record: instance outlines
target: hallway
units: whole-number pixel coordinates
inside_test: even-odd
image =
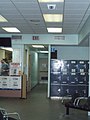
[[[65,109],[63,105],[62,105],[60,100],[52,100],[47,98],[47,86],[45,85],[39,85],[33,89],[30,94],[27,95],[27,99],[11,98],[0,98],[0,107],[2,107],[6,109],[6,111],[11,112],[15,112],[15,111],[19,113],[21,118],[21,120],[89,120],[90,118],[87,117],[87,113],[85,111],[75,110],[71,109],[70,111],[70,115],[69,117],[65,116],[64,117],[65,111]]]

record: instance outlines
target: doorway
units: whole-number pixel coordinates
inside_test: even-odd
[[[41,45],[45,47],[43,48],[36,48],[31,46],[33,45],[29,45],[30,58],[29,62],[30,61],[28,65],[30,70],[29,69],[30,73],[30,78],[31,84],[30,82],[31,89],[32,89],[39,84],[47,84],[48,87],[48,45]]]
[[[38,77],[39,81],[39,84],[47,84],[48,82],[48,53],[39,53],[39,57],[38,60],[39,58],[38,62],[39,66],[38,70],[39,74],[38,72],[39,75],[39,79]]]

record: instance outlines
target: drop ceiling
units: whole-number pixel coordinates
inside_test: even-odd
[[[79,33],[80,30],[86,21],[90,14],[90,1],[88,0],[64,0],[64,2],[59,3],[59,2],[57,3],[53,2],[55,3],[48,2],[50,3],[39,3],[38,0],[0,0],[0,14],[8,20],[8,22],[0,23],[0,34],[9,34],[2,29],[2,27],[14,27],[18,28],[21,32],[21,34],[48,34],[47,29],[47,27],[60,27],[63,29],[62,34],[75,34]],[[43,16],[43,14],[63,14],[63,22],[58,23],[52,22],[45,22]],[[48,4],[53,4],[55,5],[55,9],[48,9]]]

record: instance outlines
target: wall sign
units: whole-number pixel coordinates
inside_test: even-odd
[[[39,36],[32,36],[32,40],[39,40]]]

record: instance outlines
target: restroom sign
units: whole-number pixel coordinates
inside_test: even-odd
[[[32,36],[32,39],[35,40],[39,40],[39,36]]]

